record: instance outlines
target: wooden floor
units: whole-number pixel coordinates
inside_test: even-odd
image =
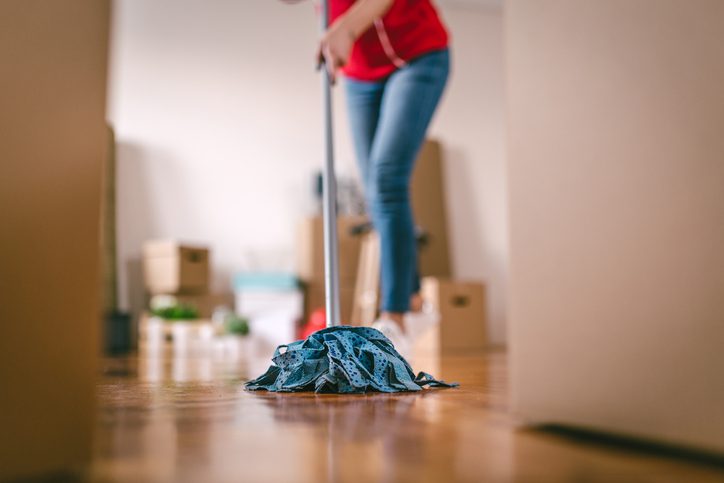
[[[724,482],[724,469],[718,466],[649,451],[581,441],[546,432],[518,429],[508,410],[505,353],[498,352],[482,355],[422,361],[413,366],[462,383],[459,389],[431,390],[416,394],[350,396],[254,393],[244,391],[242,382],[264,369],[266,361],[224,363],[206,358],[131,358],[106,360],[99,390],[100,404],[93,481],[110,482],[398,482]]]

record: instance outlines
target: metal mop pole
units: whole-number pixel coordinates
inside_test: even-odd
[[[325,147],[325,163],[323,173],[323,215],[324,237],[325,275],[326,303],[326,322],[328,327],[340,325],[339,280],[336,202],[336,180],[334,164],[334,154],[333,135],[331,78],[327,68],[323,68],[322,82],[323,86],[324,111]],[[327,30],[329,21],[329,0],[321,0],[321,25],[323,34]]]

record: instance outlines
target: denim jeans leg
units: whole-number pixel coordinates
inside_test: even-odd
[[[368,207],[370,206],[369,193],[370,154],[377,127],[385,81],[375,82],[360,81],[347,78],[344,82],[346,93],[349,120],[357,163]]]
[[[428,54],[417,59],[392,74],[386,81],[376,131],[369,156],[368,175],[372,218],[381,240],[381,264],[382,310],[390,312],[406,312],[409,308],[410,297],[418,287],[416,246],[413,216],[409,194],[409,184],[415,161],[425,137],[425,133],[444,90],[449,71],[449,54],[447,50]]]
[[[444,89],[449,71],[449,52],[445,50],[421,56],[382,81],[370,82],[345,79],[349,116],[356,156],[365,191],[368,208],[381,241],[381,260],[382,310],[392,312],[408,311],[410,295],[419,291],[419,283],[413,215],[409,199],[409,184],[414,162],[424,139],[425,133]]]

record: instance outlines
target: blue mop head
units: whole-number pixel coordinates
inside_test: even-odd
[[[431,375],[421,372],[416,376],[405,359],[397,353],[392,343],[378,330],[366,327],[338,326],[321,330],[310,335],[307,339],[278,347],[272,359],[274,364],[261,376],[246,383],[247,390],[264,390],[276,392],[290,392],[313,391],[320,393],[348,393],[420,391],[424,386],[439,387],[455,387],[459,384],[435,380]]]

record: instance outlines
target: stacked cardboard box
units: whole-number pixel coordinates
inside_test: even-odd
[[[229,293],[209,293],[210,271],[210,250],[206,247],[184,244],[171,240],[150,240],[143,245],[143,268],[146,293],[146,306],[149,307],[150,297],[158,295],[169,295],[176,299],[177,303],[194,307],[198,312],[200,318],[194,322],[200,324],[208,323],[215,308],[221,306],[231,309],[234,303],[233,295]],[[143,313],[139,319],[139,341],[142,345],[147,337],[148,315]],[[166,331],[170,334],[170,326]]]
[[[419,153],[411,185],[411,197],[416,223],[422,231],[423,237],[418,250],[419,270],[423,277],[421,294],[427,305],[440,314],[440,324],[416,344],[419,351],[431,353],[448,353],[483,349],[486,344],[486,314],[484,285],[477,281],[461,281],[453,278],[449,253],[442,150],[439,141],[427,140]]]
[[[325,307],[324,240],[322,216],[314,216],[305,219],[299,224],[297,243],[297,273],[304,286],[305,296],[305,319],[313,310]],[[338,229],[339,275],[340,289],[340,309],[343,323],[348,323],[351,316],[361,243],[361,237],[352,232],[352,228],[367,223],[367,218],[362,216],[342,216],[337,219]]]
[[[443,155],[440,143],[433,140],[428,140],[424,144],[417,158],[411,182],[410,196],[416,224],[422,232],[422,238],[418,251],[418,257],[419,269],[421,276],[449,277],[452,275],[449,251],[444,183]]]
[[[377,315],[379,304],[380,276],[380,249],[379,236],[375,231],[364,235],[361,244],[357,275],[354,294],[352,313],[350,323],[353,325],[368,326],[373,323]]]
[[[422,282],[421,294],[431,310],[440,314],[440,324],[432,330],[430,334],[418,341],[415,348],[418,352],[437,353],[458,353],[483,350],[487,346],[486,327],[486,305],[485,288],[482,283],[473,281],[464,281],[433,277],[425,277]]]
[[[153,240],[145,243],[143,247],[143,257],[144,279],[147,291],[151,294],[193,294],[204,293],[208,292],[209,276],[209,250],[204,247],[185,245],[169,240]]]
[[[214,309],[220,305],[232,309],[234,302],[234,296],[230,293],[209,293],[210,269],[210,250],[205,247],[182,244],[176,241],[158,240],[145,242],[143,249],[143,262],[145,286],[148,296],[159,295],[173,295],[179,304],[194,306],[198,311],[201,318],[210,318]]]

